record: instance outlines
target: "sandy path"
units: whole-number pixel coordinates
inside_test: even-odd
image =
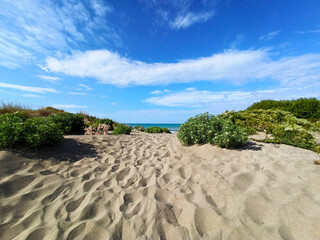
[[[187,239],[264,239],[281,240],[320,239],[320,167],[313,164],[313,160],[318,157],[314,152],[283,145],[251,143],[241,151],[221,149],[211,146],[181,147],[175,135],[165,134],[133,134],[129,136],[68,136],[59,147],[39,152],[35,154],[29,153],[19,154],[0,151],[0,239]],[[57,159],[73,159],[78,161],[72,163],[51,161]],[[51,160],[38,161],[50,158]]]

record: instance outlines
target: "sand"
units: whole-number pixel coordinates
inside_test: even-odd
[[[320,167],[313,164],[318,155],[310,151],[289,146],[249,142],[246,147],[240,150],[228,150],[208,145],[187,147],[181,146],[174,134],[153,134],[135,133],[129,136],[67,136],[59,146],[42,150],[35,153],[23,150],[14,153],[6,151],[0,151],[0,239],[95,239],[214,239],[243,240],[258,239],[283,240],[320,239]]]

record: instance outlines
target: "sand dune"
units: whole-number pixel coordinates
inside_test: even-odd
[[[222,149],[207,145],[202,146],[182,147],[175,135],[135,133],[129,136],[68,136],[58,147],[45,149],[35,153],[22,150],[15,153],[0,151],[0,239],[175,239],[222,239],[235,240],[239,239],[306,240],[320,239],[320,167],[313,164],[313,160],[319,157],[310,151],[288,146],[249,142],[246,148],[239,151]]]

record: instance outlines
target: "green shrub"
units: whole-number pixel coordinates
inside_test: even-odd
[[[60,141],[63,137],[63,132],[61,129],[61,125],[54,122],[52,119],[39,117],[34,117],[36,118],[31,118],[26,121],[24,125],[25,125],[24,130],[24,134],[26,145],[32,147],[36,147],[36,148],[41,146],[52,145]]]
[[[248,137],[244,129],[233,124],[231,121],[205,113],[196,116],[188,119],[188,121],[181,125],[178,131],[177,136],[182,143],[186,145],[199,144],[204,144],[208,143],[222,147],[231,148],[236,148],[244,146],[247,141]]]
[[[112,120],[107,118],[101,119],[91,117],[91,120],[89,124],[87,125],[91,125],[93,128],[97,128],[99,124],[106,124],[110,126],[109,129],[111,131],[115,130],[114,129],[114,124],[116,123]]]
[[[139,125],[135,126],[137,125],[133,126],[134,131],[135,130],[144,132],[145,130],[145,128],[143,126]]]
[[[73,132],[83,132],[85,127],[83,116],[84,115],[79,114],[65,113],[59,113],[61,114],[52,115],[48,117],[54,122],[58,124],[60,124],[62,129],[65,134]]]
[[[0,147],[3,148],[11,148],[13,147],[24,143],[24,137],[25,127],[24,122],[26,118],[21,116],[18,112],[17,114],[11,113],[5,113],[7,114],[0,115]]]
[[[153,126],[155,127],[149,127],[145,129],[145,132],[148,133],[162,133],[162,129],[159,127]]]
[[[294,116],[292,113],[280,110],[270,110],[272,109],[264,110],[260,109],[258,110],[248,110],[236,112],[232,111],[221,114],[219,116],[225,119],[232,121],[235,125],[240,126],[246,129],[247,133],[252,134],[258,131],[263,131],[271,135],[272,133],[273,139],[267,139],[263,141],[265,142],[282,143],[298,147],[314,150],[315,144],[314,138],[311,131],[318,131],[320,130],[318,122],[313,123],[305,119],[300,119]]]
[[[112,134],[115,135],[124,134],[128,134],[126,135],[130,134],[131,130],[131,127],[123,124],[120,124],[114,129]]]
[[[254,110],[261,109],[266,110],[270,109],[277,110],[287,111],[291,113],[296,117],[300,118],[309,119],[315,121],[320,119],[320,101],[315,98],[299,98],[301,99],[293,100],[284,100],[280,101],[270,100],[264,100],[253,104],[246,110]]]
[[[56,123],[50,119],[40,117],[28,118],[25,112],[18,112],[16,113],[10,113],[4,114],[0,116],[0,148],[11,148],[21,146],[25,146],[38,147],[46,145],[50,145],[58,142],[63,137],[63,133],[61,129],[61,125]]]
[[[162,132],[165,133],[171,133],[171,131],[167,128],[161,128]]]

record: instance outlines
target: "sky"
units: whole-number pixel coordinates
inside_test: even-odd
[[[255,102],[266,99],[284,100],[305,97],[315,97],[320,99],[320,0],[129,0],[0,0],[0,101],[7,103],[18,103],[34,108],[50,106],[72,112],[84,112],[101,118],[106,117],[125,123],[180,123],[197,114],[208,112],[216,115],[227,110],[243,110]]]

